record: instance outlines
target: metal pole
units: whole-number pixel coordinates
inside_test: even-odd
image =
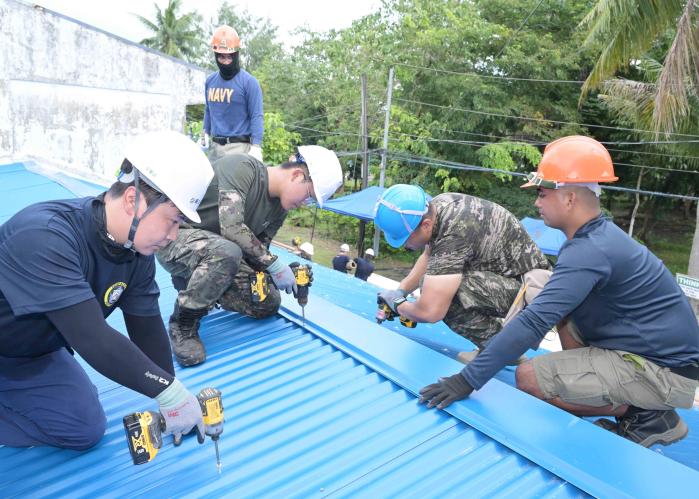
[[[362,189],[366,189],[368,185],[368,175],[369,171],[368,164],[368,142],[367,109],[367,79],[366,75],[361,75],[361,130],[363,147],[362,158]],[[361,257],[363,254],[364,240],[366,227],[366,223],[362,220],[359,225],[359,230],[357,246],[357,256]]]
[[[390,114],[392,95],[394,69],[392,66],[389,70],[387,93],[387,98],[385,120],[383,142],[383,147],[381,156],[381,160],[379,184],[380,187],[384,187],[385,179],[385,174],[388,146],[388,140],[390,121]],[[373,248],[376,258],[379,254],[379,250],[380,236],[381,232],[379,228],[375,226],[375,230],[373,242]]]

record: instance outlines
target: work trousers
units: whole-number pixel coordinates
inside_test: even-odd
[[[502,329],[505,317],[514,301],[522,283],[518,278],[509,278],[491,272],[474,271],[464,273],[462,281],[443,320],[450,329],[472,342],[480,349],[497,333]]]
[[[264,273],[269,285],[269,294],[263,302],[254,301],[251,289],[251,279],[256,273],[242,258],[242,251],[238,245],[216,233],[200,229],[181,229],[176,239],[157,253],[157,258],[161,265],[174,277],[186,282],[186,288],[179,291],[177,299],[179,307],[194,310],[210,309],[218,303],[224,310],[235,311],[254,318],[264,318],[276,314],[281,303],[281,297],[269,274]]]
[[[85,450],[97,444],[104,434],[106,427],[106,418],[98,397],[97,391],[84,370],[66,349],[62,349],[34,358],[16,358],[0,357],[0,444],[15,447],[41,446],[45,445],[77,450]]]

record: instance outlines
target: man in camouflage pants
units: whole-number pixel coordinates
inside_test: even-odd
[[[218,303],[225,310],[238,312],[258,319],[271,316],[277,312],[281,302],[280,290],[292,292],[295,282],[293,271],[269,251],[269,245],[284,221],[288,210],[299,206],[311,197],[321,205],[342,183],[342,169],[334,153],[319,146],[300,146],[299,152],[279,167],[268,167],[248,154],[226,155],[212,165],[215,175],[198,209],[202,223],[182,226],[176,239],[157,253],[158,262],[170,273],[179,292],[169,324],[169,333],[174,355],[181,366],[193,366],[206,361],[206,351],[198,333],[200,320]],[[266,297],[257,293],[253,297],[252,284],[258,279],[263,279],[268,289]]]
[[[454,331],[472,342],[479,349],[483,349],[491,338],[501,330],[508,311],[523,297],[525,275],[541,273],[545,280],[550,274],[548,261],[515,217],[504,208],[492,202],[464,194],[449,193],[438,195],[429,202],[421,187],[398,184],[386,190],[376,205],[375,223],[384,231],[387,242],[395,247],[403,246],[412,250],[425,249],[413,268],[396,290],[385,290],[378,294],[396,313],[418,322],[435,322],[442,320]],[[420,286],[422,280],[421,293],[418,301],[408,302],[405,297]],[[472,353],[459,353],[459,359],[466,362],[476,356],[477,350]]]

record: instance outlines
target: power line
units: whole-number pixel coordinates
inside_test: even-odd
[[[508,115],[504,114],[473,110],[449,106],[428,103],[406,99],[395,98],[395,100],[411,104],[421,105],[445,109],[452,111],[458,111],[475,114],[531,121],[551,123],[566,125],[574,125],[586,127],[597,128],[645,133],[655,133],[655,132],[647,130],[600,125],[586,124],[541,118],[537,118],[521,116]],[[674,133],[668,133],[668,135],[684,136],[686,137],[699,138],[699,135]]]
[[[415,69],[419,69],[429,71],[460,76],[478,77],[478,78],[498,80],[531,82],[554,83],[560,83],[581,85],[585,81],[571,80],[547,79],[502,76],[498,75],[488,75],[471,72],[461,72],[436,68],[432,68],[397,62],[383,61],[391,65],[407,67]]]
[[[532,9],[522,22],[515,32],[508,39],[495,57],[496,60],[499,57],[512,40],[517,36],[528,20],[535,12],[543,2],[543,0],[539,0],[538,4]]]
[[[448,143],[480,148],[487,145],[496,144],[500,144],[497,142],[465,141],[445,139],[428,138],[401,132],[393,132],[393,142],[398,142],[400,139],[395,138],[395,134],[421,140],[428,142]],[[662,171],[684,173],[699,174],[699,171],[680,169],[654,166],[648,165],[613,162],[614,166],[625,166],[650,169]]]
[[[695,143],[699,143],[699,140],[689,140],[685,141],[648,141],[626,142],[601,142],[602,144],[619,145],[643,145],[666,144],[674,144]]]
[[[308,127],[288,125],[292,127],[292,128],[310,131],[326,135],[330,135],[353,136],[362,136],[358,133],[344,132],[333,132],[320,130]]]
[[[682,159],[699,160],[699,156],[693,156],[675,155],[671,154],[661,153],[646,151],[629,151],[621,149],[607,148],[608,151],[619,152],[630,154],[645,155],[649,155]]]
[[[429,166],[439,166],[454,169],[472,171],[500,173],[512,176],[527,177],[524,173],[485,167],[454,162],[427,157],[397,153],[387,152],[388,156],[408,162],[425,164]],[[681,195],[677,194],[665,193],[605,185],[600,184],[603,189],[653,196],[666,197],[676,199],[695,201],[699,200],[699,197]]]
[[[546,146],[550,141],[538,141],[529,139],[519,138],[511,136],[504,136],[492,134],[487,134],[472,132],[454,130],[441,128],[430,128],[430,130],[440,131],[457,134],[470,135],[491,138],[505,139],[504,141],[525,143],[534,146]],[[607,147],[607,151],[620,152],[628,154],[649,155],[673,158],[695,160],[699,160],[699,156],[690,156],[644,151],[631,151],[620,149],[616,149]],[[615,142],[602,142],[603,144],[610,145],[619,144]]]

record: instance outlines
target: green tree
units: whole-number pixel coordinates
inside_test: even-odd
[[[169,0],[168,6],[163,10],[155,3],[155,22],[137,14],[136,16],[146,28],[153,32],[153,36],[143,39],[140,43],[146,46],[160,51],[168,55],[196,63],[200,53],[201,31],[199,24],[202,18],[193,11],[178,17],[178,11],[181,5],[181,0]]]
[[[699,96],[699,3],[695,0],[599,0],[581,24],[589,29],[586,44],[602,43],[603,49],[583,88],[581,99],[591,90],[599,87],[603,82],[616,74],[619,70],[627,68],[645,54],[670,30],[674,30],[674,37],[655,82],[653,94],[652,121],[653,128],[658,134],[671,132],[691,115],[693,98]]]
[[[284,163],[294,151],[294,147],[300,143],[300,134],[286,130],[284,124],[281,113],[265,113],[264,119],[265,127],[263,141],[265,163],[275,165]]]
[[[580,74],[594,63],[590,53],[579,50],[583,35],[575,29],[593,2],[546,0],[523,28],[517,29],[539,0],[488,0],[463,2],[458,0],[387,0],[380,11],[360,19],[344,30],[310,34],[282,69],[294,78],[279,77],[285,88],[277,95],[289,116],[288,123],[308,139],[343,150],[359,149],[360,75],[368,75],[370,148],[381,148],[388,68],[396,67],[389,138],[389,151],[479,166],[486,158],[477,151],[492,142],[543,142],[568,134],[585,132],[583,126],[555,124],[552,120],[582,123],[584,110],[577,110]],[[426,160],[392,159],[389,163],[387,182],[418,182],[433,193],[453,189],[481,196],[502,182],[491,174],[422,165]],[[568,80],[560,83],[528,81],[532,79]],[[512,116],[524,115],[535,119],[520,120]]]

